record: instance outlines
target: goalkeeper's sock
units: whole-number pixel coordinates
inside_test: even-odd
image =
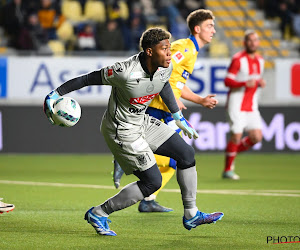
[[[198,209],[197,207],[194,208],[184,209],[184,215],[185,219],[189,220],[190,219],[194,217],[197,213]]]
[[[228,142],[225,154],[225,172],[228,171],[232,170],[233,163],[237,153],[238,148],[238,144],[236,144],[231,141]]]
[[[110,198],[100,205],[96,207],[96,209],[100,206],[104,213],[108,215],[116,211],[121,210],[134,204],[143,199],[144,199],[144,196],[141,191],[138,185],[137,186],[137,182],[134,182],[127,185],[118,193],[114,196]],[[101,212],[100,208],[98,212]]]
[[[93,213],[101,217],[108,217],[109,215],[103,211],[103,208],[102,210],[101,205],[94,207],[92,211],[92,213]]]
[[[196,166],[185,169],[181,169],[177,168],[177,180],[181,190],[182,199],[185,213],[186,213],[188,217],[192,215],[195,216],[197,211],[196,211],[194,215],[194,209],[197,208],[196,203],[197,183],[197,175]]]
[[[242,152],[247,150],[251,148],[254,144],[247,135],[246,137],[244,137],[238,145],[237,152]]]
[[[152,194],[151,195],[143,199],[146,201],[156,200],[154,199],[156,199],[156,195]]]

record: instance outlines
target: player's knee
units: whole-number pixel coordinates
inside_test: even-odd
[[[250,139],[253,144],[255,144],[262,141],[262,133],[259,132],[254,134],[249,136]]]
[[[162,178],[160,175],[160,178],[153,179],[151,182],[147,182],[147,183],[140,181],[138,182],[138,186],[139,186],[142,193],[143,193],[144,197],[148,197],[149,196],[155,192],[161,187],[162,183]]]
[[[182,148],[180,157],[177,161],[177,167],[181,169],[184,169],[189,168],[195,166],[195,151],[193,147],[187,144],[186,144],[187,146],[183,148]]]
[[[140,179],[137,183],[140,189],[144,196],[144,197],[148,197],[149,196],[160,188],[162,184],[162,177],[160,172],[156,164],[154,166],[145,171],[141,172],[135,172],[134,174]]]

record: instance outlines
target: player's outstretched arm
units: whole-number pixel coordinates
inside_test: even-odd
[[[194,93],[189,87],[185,85],[182,90],[181,93],[181,97],[186,100],[202,105],[204,107],[212,109],[218,104],[218,100],[213,97],[217,96],[215,94],[211,94],[205,97],[204,98]]]
[[[52,117],[53,111],[53,105],[54,103],[59,97],[78,89],[80,89],[86,86],[93,85],[101,85],[102,83],[100,73],[101,70],[97,71],[94,71],[90,73],[85,74],[69,80],[56,89],[51,91],[45,98],[44,103],[44,109],[43,107],[44,112],[50,123],[54,125],[54,122]]]

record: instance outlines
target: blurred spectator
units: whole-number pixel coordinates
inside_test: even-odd
[[[130,34],[131,32],[129,28],[128,21],[124,15],[121,10],[121,2],[123,1],[115,0],[108,0],[107,3],[107,12],[108,20],[115,20],[123,38],[123,49],[128,51],[131,47],[131,36]]]
[[[34,50],[39,51],[43,48],[47,46],[47,42],[48,42],[46,31],[40,26],[37,14],[36,12],[33,12],[28,15],[26,25],[22,28],[18,41],[19,46],[18,47],[22,50]]]
[[[14,47],[14,48],[18,48],[18,38],[21,30],[24,24],[26,12],[26,9],[24,3],[22,3],[22,0],[13,0],[3,8],[3,21],[2,19],[4,29],[6,34],[8,37],[8,45]]]
[[[179,23],[183,21],[184,22],[176,5],[180,1],[176,0],[157,0],[156,3],[157,12],[159,16],[162,16],[166,18],[168,29],[171,32],[172,36],[175,40],[179,38],[180,36],[179,31],[180,31],[178,27]]]
[[[41,5],[38,11],[38,15],[39,21],[43,29],[44,28],[47,32],[48,38],[49,40],[56,39],[57,39],[56,29],[63,23],[64,19],[64,18],[61,14],[61,12],[58,4],[54,3],[56,2],[52,0],[41,0],[40,3]]]
[[[107,15],[109,20],[122,19],[123,17],[121,11],[120,1],[118,0],[108,0],[107,2],[106,0],[107,8]]]
[[[263,9],[265,13],[267,18],[271,18],[278,17],[279,15],[278,7],[279,5],[279,0],[260,0],[259,2],[259,6]]]
[[[119,26],[117,21],[115,20],[108,20],[105,25],[99,24],[98,28],[97,37],[97,41],[99,42],[99,46],[101,50],[109,50],[113,51],[118,50],[124,50],[124,42],[120,27]]]
[[[131,50],[139,51],[140,50],[139,45],[139,41],[142,34],[146,28],[146,22],[145,18],[143,14],[143,9],[141,4],[137,2],[131,6],[131,14],[129,20],[130,30],[131,34],[130,47]]]
[[[300,37],[300,7],[298,11],[293,17],[293,28],[296,36]]]
[[[186,19],[189,14],[193,11],[199,9],[205,9],[205,5],[204,0],[180,0],[180,1],[177,6],[180,12],[183,19]]]
[[[83,27],[83,28],[79,33],[77,37],[77,45],[79,50],[95,50],[96,48],[96,40],[93,26],[90,24],[85,24]]]
[[[282,34],[282,38],[285,39],[285,38],[289,38],[294,35],[297,35],[297,28],[299,31],[299,25],[297,25],[297,14],[299,13],[300,5],[300,1],[298,0],[257,0],[258,7],[265,10],[264,11],[265,13],[267,18],[274,18],[279,17],[280,21],[280,30]],[[296,20],[296,24],[295,26],[295,22]]]
[[[289,6],[287,2],[285,1],[281,1],[279,5],[279,11],[278,13],[281,21],[280,24],[280,28],[283,40],[285,37],[286,32],[285,34],[287,28],[291,28],[292,24],[292,13],[290,9],[288,8]]]

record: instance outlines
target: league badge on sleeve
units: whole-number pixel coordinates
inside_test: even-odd
[[[109,67],[105,70],[107,70],[106,73],[106,77],[108,78],[112,78],[114,76],[113,73],[114,75],[113,68]]]

